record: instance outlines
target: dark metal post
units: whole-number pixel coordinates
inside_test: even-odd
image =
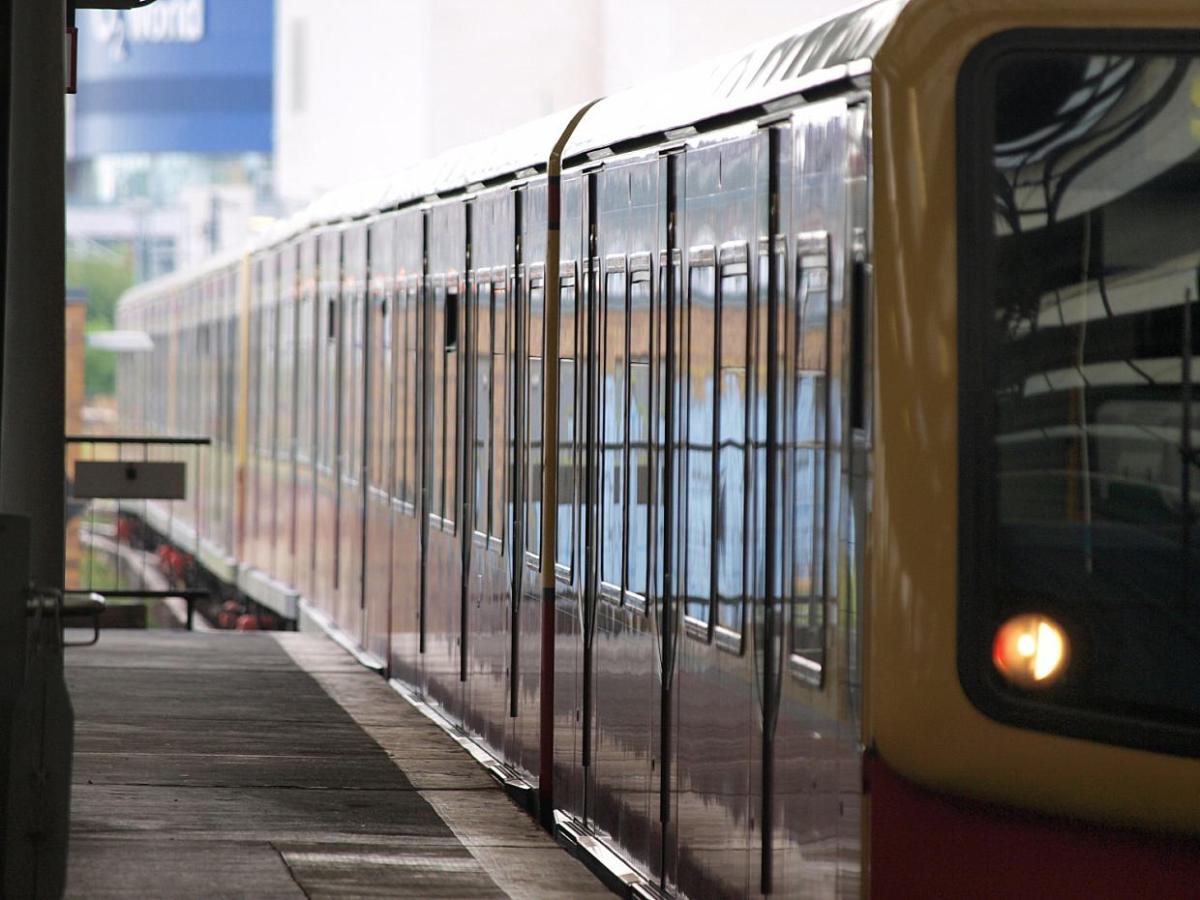
[[[64,409],[65,315],[63,58],[65,26],[64,4],[59,1],[0,5],[0,14],[11,28],[2,52],[9,57],[5,90],[9,92],[7,133],[20,139],[5,142],[8,200],[6,210],[2,379],[0,383],[0,511],[29,518],[29,576],[47,593],[56,597],[64,577]],[[2,817],[5,837],[3,872],[5,896],[59,896],[65,880],[72,716],[62,679],[62,658],[56,622],[41,623],[39,656],[16,670],[4,665],[0,695],[16,703],[0,725],[6,738]],[[19,605],[22,623],[5,634],[26,641],[24,592],[3,596],[6,605]],[[13,560],[22,548],[11,532],[0,532],[0,557]]]
[[[0,409],[0,509],[31,518],[31,578],[42,587],[62,587],[64,566],[64,462],[65,260],[64,239],[63,10],[61,3],[16,3],[12,14],[13,44],[23,49],[11,59],[11,129],[22,137],[9,146],[9,216],[14,227],[8,228],[4,321],[3,376]]]
[[[764,542],[766,579],[763,651],[763,710],[761,783],[762,799],[761,822],[762,848],[760,889],[763,894],[773,893],[774,787],[774,723],[778,697],[776,671],[781,662],[777,657],[776,637],[779,627],[776,606],[783,593],[779,570],[780,546],[779,519],[781,415],[779,357],[781,312],[779,274],[775,251],[775,239],[779,232],[779,177],[780,131],[773,127],[768,133],[768,267],[766,363],[767,392],[766,413],[766,477],[764,505],[767,514]]]
[[[512,193],[514,232],[512,274],[510,279],[509,306],[515,325],[512,345],[515,365],[509,381],[516,389],[512,391],[512,427],[510,445],[511,470],[510,495],[514,514],[510,523],[512,571],[510,609],[509,716],[516,719],[519,713],[520,661],[520,610],[525,574],[525,530],[526,514],[524,496],[528,460],[525,455],[526,415],[525,405],[529,352],[526,326],[529,314],[529,299],[523,285],[523,212],[524,190],[517,190]]]
[[[25,680],[27,649],[26,600],[28,581],[29,527],[26,517],[0,515],[0,818],[3,824],[0,835],[9,834],[15,823],[8,821],[9,775],[14,742],[19,739],[27,740],[29,736],[18,736],[13,733],[13,713]],[[2,893],[9,860],[6,843],[0,845],[0,893]]]
[[[1183,345],[1181,357],[1182,369],[1181,377],[1182,405],[1180,452],[1181,530],[1182,569],[1182,602],[1185,609],[1190,609],[1191,601],[1192,512],[1191,493],[1191,470],[1196,461],[1191,439],[1192,418],[1191,414],[1192,394],[1192,356],[1193,327],[1192,318],[1193,296],[1190,288],[1185,291],[1183,307]],[[1197,272],[1197,290],[1200,291],[1200,268]]]
[[[462,563],[460,579],[460,616],[459,681],[468,681],[470,641],[469,617],[471,568],[474,525],[471,498],[473,494],[476,428],[476,360],[475,331],[478,313],[477,305],[478,299],[476,277],[473,271],[472,246],[472,232],[474,201],[467,201],[464,210],[465,241],[464,274],[456,312],[457,343],[459,360],[457,381],[461,387],[459,439],[461,450],[458,467],[459,487],[460,556]]]
[[[681,263],[675,261],[679,242],[677,217],[680,155],[672,154],[666,158],[666,243],[664,293],[659,299],[663,307],[664,350],[660,363],[663,383],[662,478],[662,589],[660,626],[662,670],[660,696],[660,751],[659,818],[662,830],[661,863],[661,886],[665,891],[670,879],[670,834],[674,743],[673,692],[674,654],[676,643],[676,612],[674,572],[676,567],[675,546],[677,527],[675,512],[675,467],[676,437],[675,426],[678,373],[684,369],[677,365],[676,310],[680,300],[675,289]],[[679,444],[686,444],[686,436],[680,433]]]
[[[584,420],[583,452],[579,460],[584,476],[582,521],[584,530],[582,593],[583,619],[582,736],[583,800],[584,819],[589,823],[594,813],[592,798],[593,785],[592,766],[594,703],[594,647],[598,594],[598,550],[595,537],[598,523],[597,444],[600,434],[597,405],[600,356],[598,319],[600,315],[599,265],[597,233],[598,178],[591,172],[583,182],[586,216],[585,267],[581,274],[584,283],[576,288],[576,322],[582,314],[584,325],[582,332],[577,331],[576,357],[583,362]],[[577,428],[572,440],[579,440]],[[576,474],[573,479],[577,486],[579,481]]]
[[[556,553],[559,378],[558,366],[560,315],[559,253],[560,249],[562,156],[568,140],[585,113],[597,101],[593,101],[577,111],[554,146],[547,163],[547,237],[545,267],[545,283],[543,387],[543,462],[541,558],[542,562],[542,599],[540,641],[539,757],[538,790],[539,817],[545,828],[554,826],[554,806],[553,791],[554,769],[556,594]]]

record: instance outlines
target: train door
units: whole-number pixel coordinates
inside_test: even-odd
[[[341,307],[343,324],[339,341],[341,391],[338,496],[338,558],[335,575],[339,627],[361,646],[365,640],[364,628],[363,551],[365,503],[364,438],[366,416],[365,385],[368,365],[366,300],[367,282],[367,231],[365,223],[358,223],[343,230]]]
[[[770,652],[762,655],[765,680],[763,720],[763,834],[760,884],[787,895],[859,896],[861,804],[858,630],[861,621],[854,579],[845,578],[851,449],[856,417],[853,413],[855,343],[861,340],[862,323],[853,301],[861,284],[867,170],[863,142],[863,109],[837,99],[796,112],[789,129],[778,132],[781,206],[790,209],[788,252],[778,310],[778,423],[780,488],[774,492],[786,516],[778,549],[779,577],[771,596],[775,614],[764,621]]]
[[[428,696],[454,716],[460,716],[464,661],[462,644],[464,599],[462,529],[469,534],[470,524],[462,522],[463,434],[463,361],[467,355],[467,331],[463,324],[467,239],[467,205],[451,203],[430,209],[427,236],[431,295],[430,306],[431,377],[430,382],[430,497],[423,571],[423,686]]]
[[[251,264],[249,317],[247,321],[249,350],[244,372],[247,379],[246,394],[247,399],[246,416],[246,471],[244,530],[238,556],[245,563],[255,567],[258,563],[258,510],[260,503],[260,459],[258,450],[261,432],[263,367],[262,348],[262,325],[263,311],[262,278],[263,262],[261,257],[255,257]]]
[[[463,623],[466,666],[465,724],[492,746],[502,747],[507,716],[511,574],[511,537],[507,523],[509,515],[510,383],[510,301],[508,280],[514,244],[513,195],[508,189],[481,194],[470,206],[470,257],[473,268],[468,281],[469,300],[467,325],[470,365],[466,373],[469,411],[462,421],[469,427],[469,458],[466,462],[471,539],[466,543],[466,603]]]
[[[275,530],[278,508],[276,452],[279,415],[279,390],[278,344],[279,338],[277,255],[273,250],[263,254],[259,285],[261,310],[260,321],[261,372],[259,393],[260,405],[257,446],[258,495],[256,533],[256,565],[274,578],[278,574],[275,565]]]
[[[211,336],[210,388],[211,396],[209,431],[213,439],[207,483],[210,497],[207,537],[211,548],[222,548],[227,554],[232,545],[226,542],[227,505],[232,496],[233,486],[224,477],[228,453],[224,414],[227,402],[224,373],[227,325],[225,313],[218,287],[219,278],[210,276],[203,282]]]
[[[311,231],[301,238],[298,249],[299,273],[297,304],[295,500],[295,556],[294,585],[303,596],[315,602],[315,527],[317,503],[317,439],[320,417],[320,352],[324,340],[322,328],[321,306],[318,290],[318,239]]]
[[[314,563],[314,590],[311,598],[318,608],[337,619],[337,576],[340,546],[340,519],[338,512],[340,474],[339,470],[341,430],[341,343],[339,339],[343,324],[340,290],[342,239],[341,230],[330,229],[320,233],[318,240],[318,300],[319,312],[316,457],[315,464]]]
[[[543,182],[519,189],[514,196],[518,245],[516,251],[516,307],[519,311],[517,350],[522,371],[517,383],[522,385],[516,419],[522,453],[519,476],[522,484],[513,494],[520,499],[518,533],[520,549],[514,549],[517,604],[513,607],[509,707],[511,729],[504,755],[528,772],[538,772],[541,655],[540,630],[544,611],[541,584],[541,560],[543,438],[542,434],[545,337],[545,306],[546,188]]]
[[[589,453],[585,468],[587,588],[583,599],[583,688],[585,823],[632,858],[646,858],[659,841],[656,827],[658,806],[652,802],[658,746],[659,658],[649,610],[650,506],[649,470],[651,374],[652,262],[658,251],[659,160],[653,158],[606,167],[589,176],[589,236],[591,248],[587,330],[587,429]]]
[[[366,447],[365,474],[365,527],[363,543],[363,570],[365,621],[364,647],[374,657],[386,663],[389,658],[391,557],[392,545],[392,486],[395,480],[392,417],[394,413],[393,388],[396,383],[394,357],[397,299],[395,295],[395,217],[384,217],[371,223],[368,230],[369,292],[367,333],[368,337],[365,435]]]
[[[210,500],[207,536],[211,547],[231,548],[231,544],[225,542],[225,504],[232,495],[232,486],[224,480],[225,462],[227,451],[225,444],[224,411],[226,402],[223,367],[226,350],[226,325],[224,309],[217,291],[217,278],[209,277],[204,284],[211,336],[211,352],[210,374],[211,380],[210,433],[213,437],[209,476],[207,480]]]
[[[507,708],[500,746],[504,759],[516,759],[521,728],[519,717],[523,704],[522,677],[523,669],[521,613],[524,602],[527,539],[526,528],[526,495],[528,468],[527,424],[529,416],[528,313],[526,274],[524,263],[524,218],[527,193],[525,185],[512,190],[511,263],[507,280],[509,317],[507,349],[510,382],[507,412],[509,417],[506,438],[508,444],[509,464],[506,474],[508,503],[504,513],[506,520],[509,567],[507,630],[509,644],[506,670],[507,682]]]
[[[428,502],[425,474],[429,469],[424,458],[428,395],[424,385],[429,362],[428,341],[422,329],[426,320],[424,308],[425,211],[411,210],[400,213],[395,223],[395,309],[393,425],[394,435],[391,572],[390,674],[414,686],[423,684],[420,667],[423,649],[422,588],[424,570],[423,547],[428,535],[421,527],[427,520]]]
[[[766,231],[768,153],[765,134],[744,134],[694,145],[675,161],[676,235],[682,268],[672,320],[676,354],[669,359],[674,383],[669,385],[671,500],[666,511],[670,555],[665,568],[670,580],[660,628],[670,636],[664,647],[665,770],[659,784],[664,796],[664,881],[686,895],[748,894],[753,824],[749,810],[753,763],[752,657],[747,616],[748,570],[757,553],[748,537],[751,410],[762,400],[753,396],[751,354],[755,307],[752,250]],[[703,846],[703,855],[683,850]]]
[[[296,548],[297,520],[296,488],[297,402],[299,375],[296,358],[298,343],[297,261],[297,244],[289,241],[279,252],[279,296],[278,415],[276,454],[278,504],[276,510],[276,544],[274,574],[285,584],[296,586]]]
[[[222,376],[225,402],[221,411],[225,450],[222,461],[221,492],[225,502],[223,522],[224,530],[220,546],[231,561],[236,558],[240,539],[244,533],[245,488],[244,447],[238,445],[239,417],[246,414],[242,391],[246,370],[243,349],[243,329],[247,324],[243,314],[242,300],[244,287],[239,267],[231,267],[217,274],[216,292],[224,321],[224,354],[222,358]]]
[[[199,408],[197,435],[211,439],[208,447],[200,450],[196,467],[198,476],[197,492],[196,551],[198,556],[200,542],[206,539],[209,532],[212,509],[210,492],[213,460],[215,456],[215,438],[213,417],[215,382],[212,364],[215,354],[214,327],[211,323],[206,281],[200,278],[193,286],[191,301],[194,305],[198,332],[197,385]],[[130,364],[126,358],[118,357],[119,375],[124,378]],[[121,414],[122,421],[129,421],[122,407]]]
[[[592,253],[588,212],[588,175],[563,178],[562,193],[559,287],[558,438],[555,557],[556,607],[555,639],[556,725],[556,749],[554,795],[556,804],[587,820],[586,769],[590,723],[585,711],[586,655],[582,650],[586,625],[586,530],[585,499],[589,414],[588,367],[588,283]],[[567,757],[559,748],[570,748],[571,757]],[[563,764],[569,759],[572,765],[568,771]],[[570,706],[558,698],[570,698]],[[567,728],[562,727],[565,711]]]

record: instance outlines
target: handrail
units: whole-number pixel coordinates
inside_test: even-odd
[[[65,443],[103,443],[121,445],[171,445],[210,446],[213,441],[211,437],[188,436],[174,437],[75,435],[64,435]]]

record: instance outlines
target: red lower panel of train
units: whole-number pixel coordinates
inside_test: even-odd
[[[1200,842],[1135,835],[1119,829],[1083,825],[1066,820],[1018,812],[943,796],[916,786],[889,768],[878,755],[869,754],[864,764],[870,803],[870,896],[879,900],[894,898],[998,898],[1026,900],[1121,898],[1200,898]]]

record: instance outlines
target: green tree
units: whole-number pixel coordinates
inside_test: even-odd
[[[133,284],[132,256],[128,249],[117,251],[95,247],[81,249],[68,244],[66,282],[69,288],[83,288],[88,294],[87,331],[104,331],[114,328],[116,300]],[[111,394],[115,391],[116,356],[110,351],[95,350],[89,347],[85,353],[85,383],[86,395]]]

